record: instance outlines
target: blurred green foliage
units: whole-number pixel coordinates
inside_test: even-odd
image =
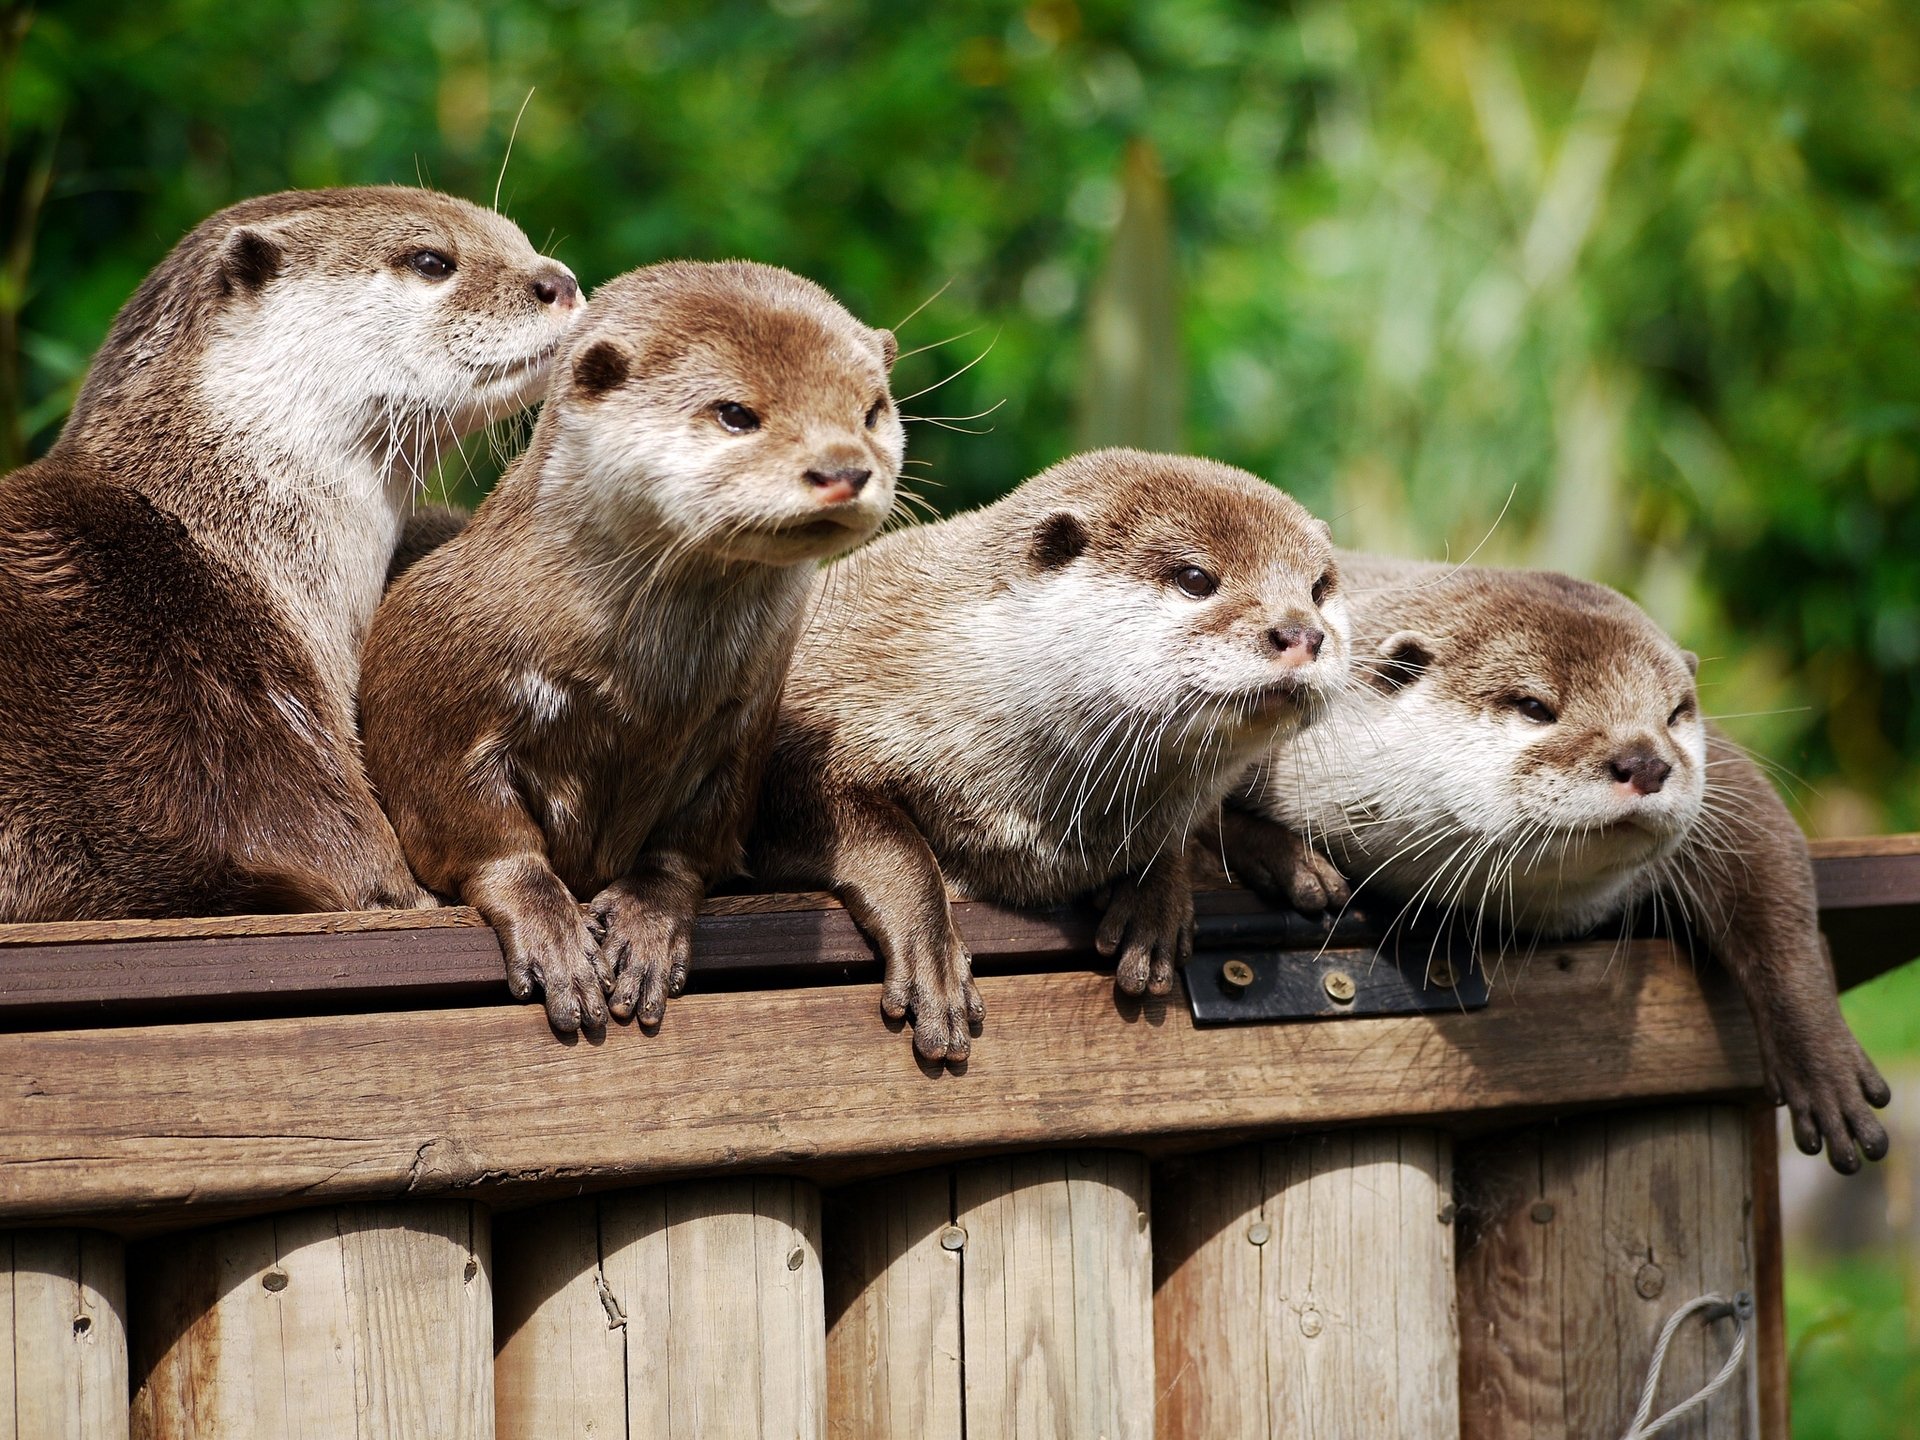
[[[386,5],[357,0],[66,0],[40,14],[4,10],[6,230],[0,268],[0,455],[44,449],[113,310],[172,241],[208,212],[243,195],[291,186],[422,179],[484,202],[529,89],[501,205],[590,282],[660,257],[750,255],[814,275],[879,324],[942,292],[908,327],[907,348],[967,333],[904,362],[902,395],[986,358],[908,408],[986,433],[915,427],[944,508],[980,501],[1091,438],[1169,439],[1264,473],[1329,516],[1349,544],[1565,567],[1622,584],[1705,656],[1708,708],[1742,714],[1735,735],[1804,776],[1817,829],[1920,825],[1920,21],[1908,0],[1298,4],[1285,9],[1231,0],[958,0],[909,12],[870,0],[544,0]]]

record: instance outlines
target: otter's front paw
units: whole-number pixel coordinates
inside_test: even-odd
[[[504,954],[510,992],[518,999],[530,998],[536,986],[543,991],[546,1013],[553,1030],[562,1034],[603,1029],[607,1018],[601,960],[597,946],[579,906],[569,897],[556,896],[493,918]]]
[[[1164,996],[1172,992],[1174,968],[1191,958],[1193,945],[1193,908],[1190,890],[1183,884],[1162,884],[1128,880],[1116,883],[1105,902],[1104,912],[1096,936],[1096,949],[1103,957],[1117,957],[1116,986],[1124,994]]]
[[[1229,874],[1270,902],[1283,904],[1310,916],[1341,908],[1351,899],[1350,885],[1335,865],[1292,829],[1250,814],[1229,810],[1221,817],[1222,842]]]
[[[592,919],[611,978],[610,1009],[615,1017],[623,1020],[637,1015],[640,1025],[650,1029],[662,1023],[667,1000],[684,992],[689,971],[697,903],[642,894],[617,881],[591,901]]]
[[[1804,1154],[1818,1154],[1824,1145],[1830,1165],[1843,1175],[1857,1172],[1863,1159],[1879,1160],[1888,1152],[1888,1136],[1873,1109],[1886,1107],[1892,1095],[1885,1080],[1836,1016],[1840,1033],[1823,1036],[1819,1042],[1779,1051],[1762,1039],[1766,1069],[1777,1098],[1788,1106],[1795,1143]]]
[[[929,1061],[963,1062],[969,1057],[972,1028],[982,1024],[986,1009],[971,974],[971,956],[949,920],[943,913],[938,924],[931,921],[883,944],[886,965],[881,1000],[883,1014],[891,1021],[911,1017],[914,1051]]]

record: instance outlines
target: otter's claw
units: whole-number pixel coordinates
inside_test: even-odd
[[[948,921],[937,932],[928,926],[923,933],[909,933],[883,945],[886,966],[881,999],[882,1015],[895,1022],[911,1017],[914,1049],[924,1060],[963,1062],[969,1057],[972,1031],[983,1023],[986,1008],[972,977],[970,953]]]
[[[641,1026],[651,1029],[662,1023],[667,1000],[684,992],[690,965],[696,907],[665,904],[637,895],[617,882],[598,895],[591,904],[592,926],[602,935],[601,952],[609,990],[609,1009],[621,1021],[637,1015]]]
[[[1191,958],[1193,943],[1193,913],[1191,893],[1184,883],[1160,884],[1150,878],[1122,881],[1111,888],[1096,936],[1096,950],[1103,956],[1116,957],[1116,987],[1125,994],[1163,996],[1171,993],[1175,967]]]
[[[1777,1098],[1788,1106],[1795,1144],[1805,1155],[1819,1154],[1824,1146],[1830,1165],[1843,1175],[1858,1172],[1863,1159],[1878,1160],[1886,1155],[1889,1143],[1885,1128],[1873,1111],[1890,1103],[1891,1089],[1845,1027],[1826,1044],[1793,1047],[1791,1061],[1763,1040],[1765,1066]]]

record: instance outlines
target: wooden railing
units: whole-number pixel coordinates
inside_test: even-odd
[[[1181,999],[1125,1006],[1092,958],[1090,916],[957,906],[990,1015],[963,1072],[928,1069],[878,1019],[876,962],[845,914],[824,897],[734,896],[710,901],[696,940],[696,984],[655,1036],[616,1026],[601,1040],[556,1041],[537,1008],[507,1000],[495,937],[470,911],[0,927],[0,1225],[0,1339],[0,1436],[187,1435],[1064,1435],[1618,1436],[1662,1320],[1698,1293],[1754,1295],[1753,1365],[1676,1435],[1786,1435],[1772,1126],[1746,1012],[1728,982],[1657,940],[1542,947],[1496,972],[1486,1008],[1305,1023],[1196,1026]],[[1822,916],[1843,983],[1858,983],[1920,950],[1920,838],[1821,845]],[[1291,966],[1354,969],[1370,939],[1359,922],[1333,934],[1226,890],[1200,896],[1196,983],[1212,983],[1226,956],[1292,948]],[[1733,1331],[1698,1324],[1667,1365],[1677,1395],[1713,1374]]]

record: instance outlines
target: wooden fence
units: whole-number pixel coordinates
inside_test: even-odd
[[[820,896],[718,898],[700,922],[698,989],[674,1004],[661,1032],[557,1042],[537,1008],[507,1002],[493,934],[470,911],[0,927],[0,1226],[0,1359],[0,1440],[111,1437],[1077,1437],[1617,1437],[1625,1431],[1662,1322],[1702,1293],[1754,1296],[1750,1359],[1735,1382],[1666,1436],[1787,1435],[1773,1114],[1759,1104],[1757,1046],[1736,992],[1661,940],[1543,947],[1495,975],[1486,1006],[1367,1016],[1373,963],[1358,925],[1332,936],[1226,890],[1201,895],[1193,985],[1251,994],[1242,964],[1320,985],[1330,1021],[1199,1025],[1182,999],[1125,1007],[1091,959],[1090,917],[958,906],[990,1016],[964,1072],[929,1070],[878,1019],[876,964],[844,913]],[[1844,985],[1904,962],[1920,936],[1920,836],[1820,847],[1822,914]],[[1726,1359],[1737,1325],[1727,1317],[1684,1324],[1668,1358],[1663,1401],[1700,1387]]]

